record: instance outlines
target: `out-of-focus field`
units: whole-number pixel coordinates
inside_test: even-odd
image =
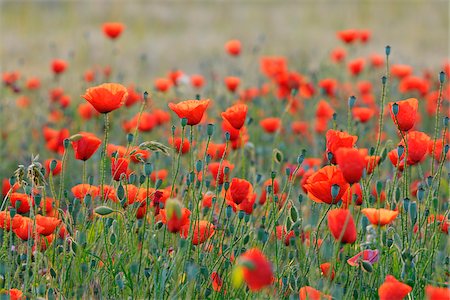
[[[85,68],[102,60],[104,52],[92,50],[96,48],[104,48],[108,41],[102,37],[99,28],[102,22],[113,20],[125,22],[127,29],[120,42],[121,60],[128,73],[132,73],[137,64],[143,64],[137,58],[145,54],[147,61],[145,78],[140,78],[141,82],[148,81],[169,68],[174,67],[196,71],[199,58],[212,59],[223,51],[222,45],[228,38],[239,38],[248,50],[264,36],[261,53],[286,55],[294,62],[313,67],[321,60],[310,58],[323,55],[337,44],[335,37],[336,30],[350,28],[367,28],[372,30],[373,38],[369,46],[371,50],[381,52],[386,44],[392,45],[397,63],[403,61],[421,66],[435,67],[442,63],[442,58],[449,56],[449,1],[249,1],[245,2],[205,1],[10,1],[1,0],[0,15],[1,68],[14,69],[19,64],[23,64],[37,75],[48,72],[49,61],[56,56],[66,58],[73,55],[73,67]]]

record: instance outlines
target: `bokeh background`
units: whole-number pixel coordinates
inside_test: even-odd
[[[384,47],[389,44],[392,48],[391,63],[408,63],[415,67],[416,74],[427,68],[437,75],[449,53],[449,1],[400,1],[396,0],[362,1],[325,1],[321,0],[287,1],[252,0],[248,1],[108,1],[36,1],[0,0],[0,72],[19,70],[23,80],[37,76],[45,89],[30,95],[33,108],[25,112],[16,106],[17,96],[0,89],[0,131],[2,135],[16,135],[7,141],[0,139],[0,157],[8,157],[0,165],[0,177],[9,177],[18,164],[27,162],[32,154],[44,152],[35,140],[40,138],[42,125],[47,122],[49,101],[48,90],[61,85],[72,100],[72,110],[82,101],[80,96],[88,86],[83,79],[84,72],[97,67],[112,66],[114,76],[110,79],[126,85],[135,84],[139,91],[152,91],[154,78],[166,76],[170,69],[181,69],[187,74],[200,73],[209,78],[219,78],[241,72],[245,73],[243,86],[247,87],[258,84],[258,56],[263,55],[283,55],[288,57],[289,67],[303,74],[309,75],[326,71],[322,64],[330,63],[329,54],[333,48],[344,45],[336,38],[336,31],[352,28],[372,30],[370,43],[349,47],[349,58],[366,57],[372,53],[384,54]],[[112,42],[104,36],[101,29],[102,23],[110,21],[124,22],[126,29],[117,41]],[[228,39],[240,39],[243,45],[242,57],[229,58],[222,47]],[[68,69],[56,83],[49,64],[55,58],[65,59],[69,64]],[[376,82],[385,71],[371,73],[372,78],[363,78]],[[155,105],[167,109],[167,99],[156,99]],[[184,95],[195,96],[195,91],[187,91]],[[331,76],[323,73],[317,77]],[[235,65],[241,70],[232,70]]]
[[[105,53],[108,42],[102,36],[100,25],[106,21],[119,21],[125,23],[127,27],[117,46],[124,64],[128,64],[131,71],[144,55],[147,59],[149,77],[173,67],[184,69],[196,68],[200,57],[211,59],[222,54],[224,41],[233,38],[241,39],[249,52],[255,45],[261,46],[261,53],[287,55],[292,63],[300,63],[314,67],[329,50],[340,43],[335,38],[335,31],[350,28],[365,28],[373,30],[373,38],[366,51],[382,52],[386,44],[392,45],[394,61],[436,68],[449,54],[449,1],[426,0],[334,1],[311,0],[297,1],[187,1],[17,1],[1,0],[0,18],[1,66],[6,69],[15,69],[19,63],[36,73],[47,72],[49,61],[56,56],[72,60],[79,66],[88,66],[101,60]]]

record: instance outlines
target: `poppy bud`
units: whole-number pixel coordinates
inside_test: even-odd
[[[297,158],[297,164],[300,165],[301,165],[304,159],[304,155],[302,154],[303,155],[299,155]]]
[[[404,198],[403,201],[403,205],[405,209],[405,210],[408,214],[410,203],[410,199],[408,198]]]
[[[331,195],[334,201],[336,199],[337,195],[338,195],[340,190],[340,186],[336,184],[333,184],[331,187]]]
[[[134,136],[132,133],[128,133],[127,136],[127,140],[128,144],[131,144],[133,142]]]
[[[417,220],[417,203],[415,202],[411,202],[409,205],[409,215],[411,219],[411,224],[415,224]]]
[[[389,56],[391,51],[391,48],[388,44],[385,48],[385,52],[386,56]]]
[[[404,147],[403,145],[399,145],[397,148],[397,154],[399,159],[400,159],[404,152]]]
[[[101,216],[107,216],[114,212],[114,210],[109,207],[105,206],[100,206],[94,209],[94,213],[95,213]]]
[[[446,156],[449,150],[449,146],[447,143],[444,147],[444,153]]]
[[[148,93],[146,90],[143,94],[144,101],[147,101],[149,93]]]
[[[383,85],[385,85],[387,81],[387,77],[386,76],[382,76],[381,80]]]
[[[230,134],[227,130],[227,132],[225,132],[225,140],[228,141],[230,140]]]
[[[354,106],[356,101],[356,97],[354,96],[350,96],[348,100],[348,107],[349,105],[350,109],[354,107],[352,106]]]
[[[145,163],[144,166],[144,172],[146,176],[150,176],[150,175],[153,171],[153,167],[152,163]]]
[[[201,172],[203,167],[203,162],[201,160],[197,160],[196,165],[196,170],[197,172]]]
[[[399,111],[399,105],[396,103],[395,102],[392,106],[392,113],[395,115],[393,116],[397,116]]]
[[[212,136],[214,132],[215,126],[215,125],[210,123],[210,124],[207,125],[207,134],[208,136]]]
[[[365,271],[371,273],[373,271],[373,267],[371,263],[367,261],[362,261],[361,266]]]
[[[233,212],[232,208],[231,206],[227,206],[226,209],[226,217],[229,219],[231,216]]]
[[[67,137],[65,140],[64,138],[63,145],[66,150],[67,149],[69,145],[70,141]]]
[[[444,127],[447,127],[449,123],[449,116],[448,118],[447,116],[443,118]]]
[[[430,188],[431,187],[433,179],[433,176],[428,176],[427,179],[427,184]]]
[[[439,80],[442,85],[445,81],[445,79],[446,75],[445,72],[441,71],[439,75]]]
[[[422,187],[420,187],[417,191],[417,195],[416,193],[417,198],[420,202],[422,201],[425,193],[425,189]]]
[[[291,218],[292,222],[296,222],[298,219],[298,211],[297,209],[293,204],[290,209],[290,220]]]

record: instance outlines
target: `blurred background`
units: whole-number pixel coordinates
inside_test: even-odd
[[[101,23],[109,21],[123,22],[126,26],[125,32],[119,39],[116,46],[121,58],[128,62],[129,72],[141,58],[148,61],[148,76],[155,76],[172,68],[190,69],[194,72],[200,58],[211,59],[218,55],[223,55],[223,45],[228,39],[235,38],[243,41],[244,51],[249,51],[258,44],[261,54],[287,55],[292,63],[300,63],[314,67],[334,47],[341,44],[335,37],[336,31],[351,28],[372,30],[372,39],[365,52],[382,52],[386,44],[392,45],[392,61],[434,68],[440,66],[445,58],[449,56],[449,0],[411,1],[316,1],[312,0],[294,1],[180,1],[15,1],[1,0],[0,18],[1,62],[2,69],[15,69],[19,65],[24,65],[37,75],[48,72],[50,59],[57,57],[66,59],[70,58],[79,66],[87,67],[102,60],[112,43],[102,36]]]

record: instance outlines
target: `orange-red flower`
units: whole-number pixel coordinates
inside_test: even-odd
[[[154,84],[154,86],[157,91],[165,93],[166,92],[169,90],[172,84],[171,80],[163,77],[164,78],[159,78],[155,79]]]
[[[30,210],[31,206],[35,205],[34,204],[34,199],[30,196],[26,194],[18,193],[11,193],[10,198],[11,205],[16,208],[18,213],[23,214],[28,213]],[[20,200],[20,204],[17,208],[18,202]]]
[[[411,66],[407,65],[405,65],[395,64],[391,66],[391,73],[394,77],[401,78],[411,75],[413,71],[413,69]]]
[[[221,113],[222,118],[228,121],[235,129],[240,130],[244,124],[245,122],[248,109],[247,105],[243,104],[235,104],[227,109],[226,111]]]
[[[237,56],[240,54],[241,50],[241,43],[239,40],[233,39],[235,40],[229,40],[225,45],[225,49],[229,55],[233,56]]]
[[[260,125],[264,130],[265,132],[270,133],[275,133],[281,126],[281,119],[276,117],[272,117],[270,118],[266,118],[260,121]]]
[[[335,272],[334,269],[331,268],[331,263],[327,262],[328,263],[322,263],[320,266],[321,271],[322,275],[323,276],[331,280],[333,280],[335,276]]]
[[[330,57],[332,61],[337,63],[341,62],[346,59],[345,58],[347,53],[346,53],[345,49],[339,47],[334,49],[333,49],[331,53],[330,52]]]
[[[33,224],[34,224],[33,220],[27,217],[23,217],[20,215],[15,215],[12,221],[12,227],[13,231],[18,237],[24,241],[27,241],[32,235],[34,230],[33,228]]]
[[[192,225],[193,234],[192,239],[192,244],[194,245],[198,245],[204,243],[205,241],[213,236],[215,232],[215,226],[211,223],[205,220],[201,220],[199,221],[195,221]],[[183,230],[183,235],[186,236],[186,233],[189,228],[185,226]]]
[[[123,24],[119,22],[107,22],[102,25],[102,29],[105,35],[110,38],[113,39],[114,39],[118,38],[121,34],[125,27],[124,24]]]
[[[128,96],[128,91],[126,87],[120,84],[114,83],[105,83],[98,86],[92,87],[87,89],[86,92],[82,97],[86,100],[100,113],[108,113],[119,108],[123,105],[126,100]]]
[[[362,30],[360,30],[359,33],[359,38],[362,43],[367,43],[369,40],[371,36],[371,31],[366,29]]]
[[[366,209],[362,209],[362,213],[368,218],[370,223],[377,226],[383,226],[391,223],[397,216],[399,212],[387,209],[382,208],[378,209],[372,208],[364,208]]]
[[[415,124],[417,117],[418,104],[418,100],[414,98],[408,98],[408,99],[395,102],[389,102],[389,108],[392,120],[398,126],[399,130],[403,131],[407,131],[413,128]],[[398,106],[398,111],[396,117],[393,110],[393,105],[396,103]]]
[[[47,236],[53,234],[57,227],[61,224],[61,220],[56,218],[52,217],[43,216],[39,214],[35,216],[36,220],[37,228],[37,232],[42,235]]]
[[[84,161],[88,160],[98,149],[102,142],[98,137],[91,133],[85,132],[79,132],[80,137],[71,141],[73,147],[76,159]]]
[[[126,158],[120,157],[118,158],[112,158],[111,165],[111,172],[112,176],[115,181],[119,181],[122,174],[123,174],[127,175],[128,171],[129,160]]]
[[[289,246],[291,242],[291,239],[295,238],[295,234],[293,230],[291,230],[288,232],[287,233],[286,227],[282,225],[278,225],[277,227],[276,225],[276,235],[277,239],[283,241],[286,246]]]
[[[408,151],[407,164],[412,165],[416,164],[422,161],[425,157],[428,151],[429,144],[431,140],[429,136],[423,132],[415,131],[411,131],[406,134],[405,138],[407,142],[408,147]],[[401,158],[403,161],[406,151],[404,151]],[[398,145],[405,145],[403,139]]]
[[[425,292],[426,298],[428,300],[446,300],[450,299],[450,289],[447,287],[436,287],[429,285],[428,284],[425,288]]]
[[[10,300],[18,300],[25,299],[25,298],[22,291],[14,288],[12,289],[11,289],[7,292]]]
[[[190,76],[190,79],[191,85],[195,88],[199,89],[203,87],[205,83],[205,80],[203,76],[202,75],[194,74]]]
[[[58,74],[62,73],[66,70],[67,66],[67,62],[65,60],[59,59],[54,59],[51,64],[52,71],[56,74]]]
[[[345,30],[339,31],[337,33],[337,37],[343,42],[347,44],[350,44],[354,42],[359,36],[359,34],[357,30],[355,29],[349,29]]]
[[[237,89],[240,83],[240,79],[239,77],[231,76],[227,76],[229,77],[225,77],[224,81],[226,86],[229,91],[234,93]]]
[[[304,186],[310,199],[316,202],[322,203],[333,204],[337,203],[347,191],[349,185],[346,181],[341,170],[340,170],[335,166],[325,166],[309,176]],[[334,190],[336,194],[334,196],[332,190]]]
[[[230,185],[228,192],[226,195],[227,204],[233,207],[234,211],[240,210],[244,211],[249,214],[253,211],[253,205],[256,199],[256,194],[253,193],[253,188],[250,182],[246,180],[237,178],[233,178]]]
[[[79,199],[82,201],[88,193],[93,198],[97,197],[99,194],[99,189],[98,187],[87,184],[79,184],[77,185],[72,187],[71,190],[75,198]]]
[[[212,284],[213,290],[218,292],[222,290],[221,289],[223,284],[223,280],[222,280],[217,272],[212,272],[211,275]]]
[[[208,170],[209,170],[212,176],[214,181],[218,180],[218,184],[223,184],[225,180],[228,180],[230,174],[234,168],[234,164],[232,164],[228,161],[223,159],[222,163],[218,162],[214,162],[209,164],[208,166]],[[225,168],[229,168],[229,172],[225,175]]]
[[[343,207],[347,208],[352,202],[356,205],[362,205],[363,200],[362,197],[362,192],[361,187],[359,183],[356,183],[351,186],[343,196],[342,199],[343,203]]]
[[[363,174],[366,164],[365,159],[361,155],[358,149],[354,148],[338,148],[336,152],[336,160],[339,167],[342,172],[344,177],[347,182],[351,184],[359,182]]]
[[[357,235],[356,227],[352,216],[349,210],[345,209],[334,209],[329,212],[327,218],[328,222],[328,226],[334,238],[339,242],[352,244],[356,241]]]
[[[327,295],[318,290],[315,289],[309,286],[304,286],[306,287],[302,287],[299,292],[299,299],[302,300],[321,300],[323,299],[330,300],[333,298],[329,295]]]
[[[358,120],[359,122],[364,123],[368,122],[373,116],[375,112],[374,111],[372,108],[364,107],[354,107],[352,110],[352,114],[354,118]]]
[[[181,154],[185,154],[189,152],[191,146],[188,139],[186,138],[182,139],[181,137],[175,137],[173,138],[169,137],[168,140],[169,144],[173,146],[177,153],[179,153],[181,149]]]
[[[166,225],[169,232],[170,232],[174,233],[179,232],[183,229],[182,228],[186,226],[189,227],[189,219],[191,212],[187,208],[183,208],[178,212],[174,209],[168,212],[166,207],[166,209],[161,209],[160,211],[162,223]]]
[[[354,60],[353,60],[348,63],[348,69],[351,75],[356,76],[360,74],[363,70],[365,65],[365,60],[362,58],[358,58]]]
[[[357,136],[353,136],[345,132],[344,132],[331,129],[327,131],[326,136],[326,152],[328,153],[332,152],[332,157],[331,161],[332,163],[336,163],[336,153],[337,149],[342,148],[352,148],[355,144],[358,138]]]
[[[179,118],[187,118],[187,125],[196,125],[200,122],[203,117],[203,115],[207,108],[209,104],[210,100],[206,99],[207,100],[189,100],[183,101],[177,104],[173,103],[168,104],[169,108],[177,114]]]
[[[59,160],[55,159],[56,163],[56,165],[52,172],[51,170],[50,172],[50,166],[53,159],[48,159],[44,161],[44,165],[46,170],[46,174],[49,175],[51,171],[52,173],[52,175],[55,176],[59,174],[61,172],[62,168],[62,164],[61,160]]]
[[[243,276],[246,283],[251,291],[258,291],[267,286],[271,285],[274,279],[273,274],[272,266],[265,256],[258,248],[253,248],[248,250],[239,257],[239,262],[243,264]]]
[[[383,284],[379,287],[378,292],[378,294],[380,298],[380,300],[400,300],[405,298],[412,290],[410,286],[399,281],[393,276],[391,275],[387,275],[385,280]]]

